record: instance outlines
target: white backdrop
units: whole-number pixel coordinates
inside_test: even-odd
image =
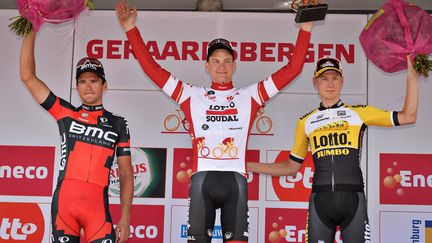
[[[184,133],[167,133],[164,128],[164,119],[168,114],[176,112],[177,106],[167,97],[147,78],[134,58],[127,50],[127,39],[117,22],[113,11],[97,11],[84,15],[76,21],[58,26],[45,25],[38,35],[36,47],[37,74],[57,95],[79,106],[79,98],[74,89],[74,65],[81,57],[89,55],[97,56],[104,65],[109,88],[104,97],[104,107],[127,118],[131,133],[132,147],[153,148],[166,148],[166,162],[165,187],[165,196],[161,198],[134,198],[134,207],[144,211],[156,208],[163,210],[163,217],[146,218],[145,213],[132,222],[134,229],[143,229],[132,234],[132,242],[171,242],[186,241],[179,227],[185,224],[184,211],[188,201],[184,198],[173,198],[173,190],[177,171],[174,162],[174,149],[191,147],[189,135]],[[205,72],[202,57],[205,43],[220,35],[235,43],[235,49],[240,55],[234,80],[236,86],[242,86],[261,80],[284,65],[287,60],[278,61],[278,46],[295,43],[298,27],[293,23],[294,15],[283,13],[214,13],[192,12],[139,12],[137,24],[145,41],[156,43],[160,53],[175,53],[174,47],[178,48],[180,61],[173,54],[162,57],[158,62],[180,79],[198,85],[209,85],[209,77]],[[345,79],[343,99],[348,104],[369,104],[385,109],[398,110],[402,108],[405,89],[405,73],[389,74],[384,73],[368,62],[358,41],[358,37],[369,16],[357,15],[329,14],[325,21],[316,25],[313,30],[310,50],[302,74],[266,106],[264,114],[272,120],[272,128],[268,134],[261,134],[253,129],[249,142],[249,149],[259,150],[261,161],[274,162],[265,155],[270,151],[290,150],[293,144],[296,119],[316,107],[320,103],[312,84],[313,62],[323,55],[337,55],[342,61]],[[431,220],[432,209],[431,202],[421,205],[408,203],[384,204],[380,202],[380,153],[432,154],[432,130],[427,127],[432,117],[430,110],[426,108],[432,100],[429,93],[432,89],[431,80],[422,80],[420,86],[420,103],[417,125],[392,129],[371,128],[365,138],[362,162],[362,167],[367,185],[368,208],[372,229],[372,242],[390,242],[390,230],[397,232],[400,239],[412,237],[412,229],[405,226],[414,218],[418,217],[424,221]],[[4,108],[0,130],[0,146],[55,146],[55,155],[53,185],[56,181],[59,156],[59,137],[56,123],[31,97],[20,81],[18,68],[21,39],[8,31],[9,18],[18,14],[12,10],[0,10],[0,19],[2,88],[0,92],[0,102]],[[251,200],[251,242],[272,242],[267,238],[272,230],[289,229],[295,224],[299,229],[283,238],[280,242],[302,242],[301,234],[305,219],[289,217],[293,208],[301,214],[307,207],[306,200],[288,202],[278,199],[269,177],[254,175],[254,180],[259,180],[258,200]],[[0,204],[10,202],[16,203],[29,202],[38,204],[43,212],[46,226],[37,228],[43,230],[43,242],[47,242],[49,218],[47,207],[51,200],[49,195],[35,197],[30,191],[28,195],[5,194],[0,197]],[[257,46],[257,59],[246,61],[241,46],[249,44]],[[277,227],[273,227],[274,220],[265,212],[274,208],[282,208],[280,215],[286,214]],[[199,60],[190,55],[182,56],[182,45],[192,44],[198,47],[195,53]],[[432,185],[418,189],[418,195],[430,196]],[[394,218],[401,212],[410,212],[403,217],[406,221],[399,223]],[[0,167],[8,166],[5,154],[0,154]],[[432,170],[425,169],[423,176],[432,178]],[[18,178],[7,178],[0,173],[0,182]],[[267,46],[268,54],[261,53],[259,47]],[[118,198],[113,197],[110,202],[118,204]],[[7,218],[2,212],[0,206],[0,218]],[[419,237],[426,237],[426,228]]]

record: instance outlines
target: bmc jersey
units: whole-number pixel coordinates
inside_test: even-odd
[[[300,118],[297,124],[294,146],[291,152],[290,158],[297,162],[302,163],[307,153],[309,143],[313,158],[315,169],[313,182],[313,186],[330,185],[333,191],[335,185],[354,185],[358,188],[363,188],[363,178],[360,166],[361,150],[364,131],[369,126],[385,126],[387,127],[399,125],[397,117],[397,112],[389,111],[384,111],[371,106],[363,105],[352,106],[346,105],[341,101],[328,108],[321,106]]]
[[[179,104],[190,126],[190,134],[192,138],[193,158],[193,172],[204,171],[233,171],[245,173],[245,155],[249,132],[259,108],[288,84],[301,72],[304,62],[307,49],[309,45],[310,32],[300,30],[295,50],[289,63],[266,79],[243,88],[234,88],[231,82],[224,84],[212,83],[212,87],[197,87],[179,80],[170,73],[159,66],[154,60],[145,46],[138,29],[134,28],[126,33],[136,56],[141,66],[148,76],[168,95]]]
[[[83,105],[77,108],[64,100],[57,97],[51,92],[47,98],[41,105],[44,108],[56,119],[59,127],[61,139],[61,158],[58,185],[65,179],[74,179],[104,186],[108,185],[108,178],[114,155],[121,156],[130,156],[130,145],[128,128],[125,119],[105,110],[102,105],[98,106],[87,106]]]

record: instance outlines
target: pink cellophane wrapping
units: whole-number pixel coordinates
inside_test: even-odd
[[[432,17],[426,12],[416,5],[400,0],[390,0],[378,10],[360,34],[360,41],[368,59],[372,61],[377,66],[384,71],[390,73],[405,70],[407,66],[406,61],[406,56],[411,53],[411,62],[417,54],[427,55],[432,53]]]
[[[18,10],[23,17],[29,20],[32,24],[34,31],[39,31],[41,25],[45,22],[54,23],[56,24],[65,22],[74,18],[78,16],[86,7],[86,0],[16,0]]]

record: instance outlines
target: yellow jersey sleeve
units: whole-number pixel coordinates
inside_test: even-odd
[[[358,113],[360,117],[363,121],[365,125],[370,126],[376,126],[387,127],[398,126],[399,124],[397,117],[397,112],[393,111],[386,111],[372,106],[364,105],[359,105],[351,107]]]
[[[308,138],[305,132],[305,121],[307,117],[298,120],[296,128],[294,144],[290,154],[290,159],[299,163],[303,163],[304,160],[307,154],[309,142]]]

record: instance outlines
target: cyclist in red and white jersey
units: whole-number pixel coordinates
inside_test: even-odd
[[[216,209],[221,208],[221,220],[224,242],[248,242],[248,221],[247,188],[245,158],[248,136],[253,122],[260,107],[297,77],[302,70],[310,39],[312,23],[304,23],[301,27],[293,55],[289,63],[265,79],[243,88],[235,88],[232,79],[236,66],[233,49],[229,41],[219,37],[208,44],[205,67],[211,78],[211,87],[197,87],[186,82],[180,80],[157,64],[149,52],[135,24],[137,14],[136,7],[131,10],[127,2],[119,2],[116,7],[117,16],[121,25],[125,31],[134,53],[142,68],[152,81],[179,105],[190,125],[190,134],[192,138],[193,160],[191,183],[189,194],[190,200],[188,222],[188,242],[210,242],[212,236]],[[205,137],[205,152],[199,149],[204,149],[196,138]]]
[[[81,107],[75,107],[68,102],[56,96],[36,75],[36,69],[34,51],[36,32],[31,32],[28,36],[24,37],[21,50],[20,63],[20,78],[38,103],[56,119],[59,128],[61,141],[61,159],[57,185],[53,196],[51,208],[51,220],[52,224],[51,241],[57,243],[79,243],[82,228],[84,233],[85,242],[99,242],[110,243],[127,241],[130,233],[130,211],[133,194],[133,176],[130,153],[129,133],[126,120],[106,110],[102,104],[102,94],[107,88],[103,66],[96,58],[84,58],[79,61],[76,68],[76,88],[82,102]],[[121,188],[120,192],[121,210],[121,216],[115,231],[108,207],[108,185],[110,169],[115,155],[117,157],[120,173]]]

